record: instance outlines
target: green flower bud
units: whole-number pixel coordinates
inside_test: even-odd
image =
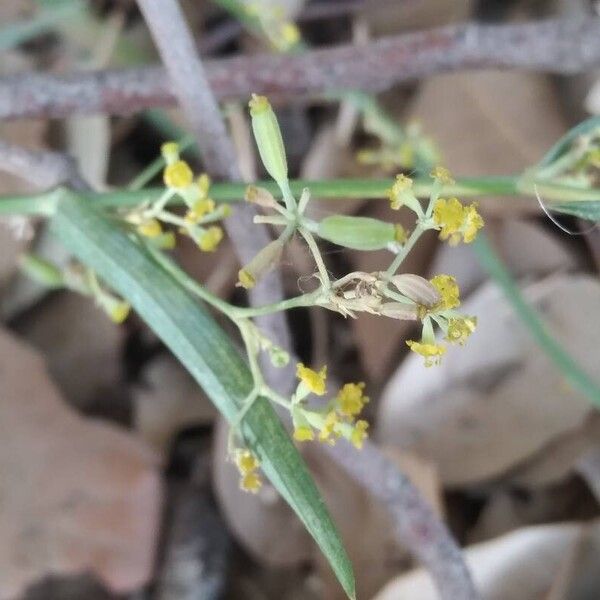
[[[276,367],[279,368],[285,367],[289,362],[290,358],[289,353],[282,348],[276,345],[273,345],[268,348],[268,352],[271,363]]]
[[[260,251],[256,255],[253,259],[238,272],[238,281],[236,286],[248,289],[253,288],[259,279],[277,265],[281,257],[283,249],[283,243],[278,239],[271,242]]]
[[[384,249],[391,243],[396,242],[396,229],[394,225],[374,218],[334,215],[324,219],[318,224],[317,235],[322,238],[338,245],[357,250],[373,250]]]
[[[268,173],[280,186],[288,180],[288,173],[286,156],[281,133],[276,116],[267,98],[253,94],[252,98],[249,103],[253,132],[261,159]]]
[[[65,282],[62,272],[53,264],[33,254],[25,254],[21,256],[20,264],[22,271],[32,279],[45,286],[51,288],[59,288],[64,286]]]

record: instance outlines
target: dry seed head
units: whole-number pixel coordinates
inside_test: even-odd
[[[439,290],[429,281],[424,278],[414,274],[400,274],[392,277],[391,281],[401,294],[412,300],[417,304],[430,308],[440,303],[441,297]]]
[[[379,313],[383,316],[400,320],[418,320],[418,307],[399,302],[387,302],[380,305],[379,309]]]

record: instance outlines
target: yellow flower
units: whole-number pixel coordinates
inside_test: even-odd
[[[447,185],[451,185],[455,183],[454,179],[452,177],[450,171],[446,168],[441,166],[437,166],[432,170],[430,174],[434,179],[443,184]]]
[[[444,199],[440,198],[435,202],[433,212],[433,217],[435,224],[441,228],[440,239],[443,240],[450,238],[450,245],[456,245],[461,237],[460,231],[464,220],[464,208],[457,198]]]
[[[247,492],[256,494],[260,489],[262,485],[262,480],[260,476],[257,472],[251,472],[242,476],[240,480],[240,489]]]
[[[440,274],[432,278],[430,282],[436,289],[439,293],[440,297],[440,301],[436,307],[439,310],[445,310],[455,308],[460,305],[460,291],[455,278],[449,275]]]
[[[313,393],[320,396],[326,393],[326,385],[327,365],[323,366],[318,372],[305,366],[301,363],[298,363],[296,374],[302,383]]]
[[[332,409],[326,416],[321,427],[319,435],[319,441],[333,445],[335,444],[336,439],[340,437],[340,433],[337,429],[339,418],[337,413]]]
[[[124,322],[130,313],[131,307],[127,302],[122,301],[115,304],[109,314],[111,320],[115,323],[120,324]]]
[[[477,203],[472,203],[471,205],[465,208],[465,217],[463,225],[463,243],[470,243],[474,241],[477,235],[478,230],[484,226],[484,221],[480,214],[477,211]]]
[[[186,161],[178,160],[177,161],[167,165],[164,171],[163,179],[166,186],[172,188],[180,190],[188,187],[193,182],[193,173]]]
[[[363,420],[356,421],[356,423],[350,435],[350,442],[358,449],[362,448],[365,440],[368,436],[367,431],[369,425],[367,421]]]
[[[406,343],[413,352],[419,354],[425,358],[425,366],[429,367],[435,364],[439,365],[441,361],[441,357],[445,354],[446,350],[445,346],[435,343],[425,343],[408,340]]]
[[[336,400],[339,412],[344,415],[352,417],[360,414],[365,404],[369,402],[369,398],[363,395],[363,391],[365,386],[364,382],[358,383],[347,383],[340,389],[337,395]]]
[[[210,226],[202,235],[198,241],[198,245],[201,250],[205,252],[211,252],[215,251],[223,237],[223,230],[218,226]]]
[[[236,451],[235,458],[235,463],[241,475],[246,475],[256,470],[260,465],[258,460],[251,451],[245,449]]]
[[[434,223],[440,228],[440,239],[444,241],[448,239],[451,246],[457,245],[461,240],[465,243],[471,243],[476,237],[477,231],[483,227],[484,221],[477,211],[477,204],[474,203],[466,207],[461,204],[458,199],[454,198],[447,199],[439,198],[434,205],[433,214]]]
[[[215,209],[215,204],[213,200],[206,198],[202,198],[194,203],[191,209],[186,213],[185,218],[186,221],[192,224],[198,223],[205,215],[214,211]]]
[[[242,269],[238,271],[238,283],[236,284],[238,287],[242,287],[246,289],[252,289],[256,283],[255,278],[246,269]]]
[[[412,190],[413,183],[412,179],[402,174],[396,176],[396,179],[392,187],[388,191],[388,195],[390,202],[390,207],[394,210],[398,210],[406,204],[409,204],[410,209],[416,199]]]
[[[300,32],[298,28],[295,24],[290,22],[287,22],[282,25],[281,31],[282,49],[287,49],[293,46],[299,42],[301,38]]]
[[[443,310],[455,308],[460,305],[459,292],[459,288],[455,278],[449,275],[442,275],[437,275],[430,280],[431,284],[437,289],[440,294],[441,298],[440,302],[437,308]]]
[[[476,317],[463,317],[465,318],[449,319],[446,340],[452,343],[457,343],[461,345],[464,345],[469,336],[475,331],[477,323]]]
[[[155,219],[150,219],[140,224],[137,228],[138,232],[142,235],[149,238],[153,238],[157,237],[162,234],[162,229],[161,225],[159,221]]]
[[[314,440],[314,433],[312,429],[309,425],[299,425],[294,428],[293,436],[295,440],[302,442],[305,441],[310,441]]]

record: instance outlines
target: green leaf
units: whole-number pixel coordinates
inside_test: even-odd
[[[562,138],[557,141],[541,160],[538,167],[545,167],[554,162],[570,149],[574,141],[579,137],[600,128],[600,116],[594,116],[582,122],[568,131]]]
[[[77,258],[97,272],[102,279],[124,297],[178,358],[205,391],[222,414],[230,421],[234,419],[253,385],[249,369],[226,335],[202,305],[186,291],[131,237],[84,199],[68,191],[62,191],[56,212],[51,222],[52,230]],[[348,597],[355,598],[355,586],[352,568],[335,526],[305,464],[271,405],[265,398],[259,398],[248,412],[244,420],[243,432],[249,446],[259,458],[265,474],[298,515],[329,561]]]
[[[600,221],[600,201],[588,201],[584,202],[552,203],[549,207],[554,211],[574,216],[591,221],[596,222]]]

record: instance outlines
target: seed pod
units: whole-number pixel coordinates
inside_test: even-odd
[[[418,311],[417,306],[413,306],[399,302],[388,302],[381,305],[378,312],[383,316],[401,320],[418,320]]]
[[[396,230],[393,224],[367,217],[359,217],[340,215],[333,215],[322,220],[318,225],[317,233],[321,238],[347,248],[359,250],[373,250],[384,249],[391,243],[395,241]]]
[[[270,176],[280,185],[288,179],[286,155],[281,133],[276,116],[267,98],[253,94],[252,98],[249,103],[253,132],[262,162]]]
[[[414,274],[402,274],[391,277],[391,281],[401,294],[414,301],[415,303],[429,308],[439,303],[441,299],[440,293],[432,283],[424,278]]]

